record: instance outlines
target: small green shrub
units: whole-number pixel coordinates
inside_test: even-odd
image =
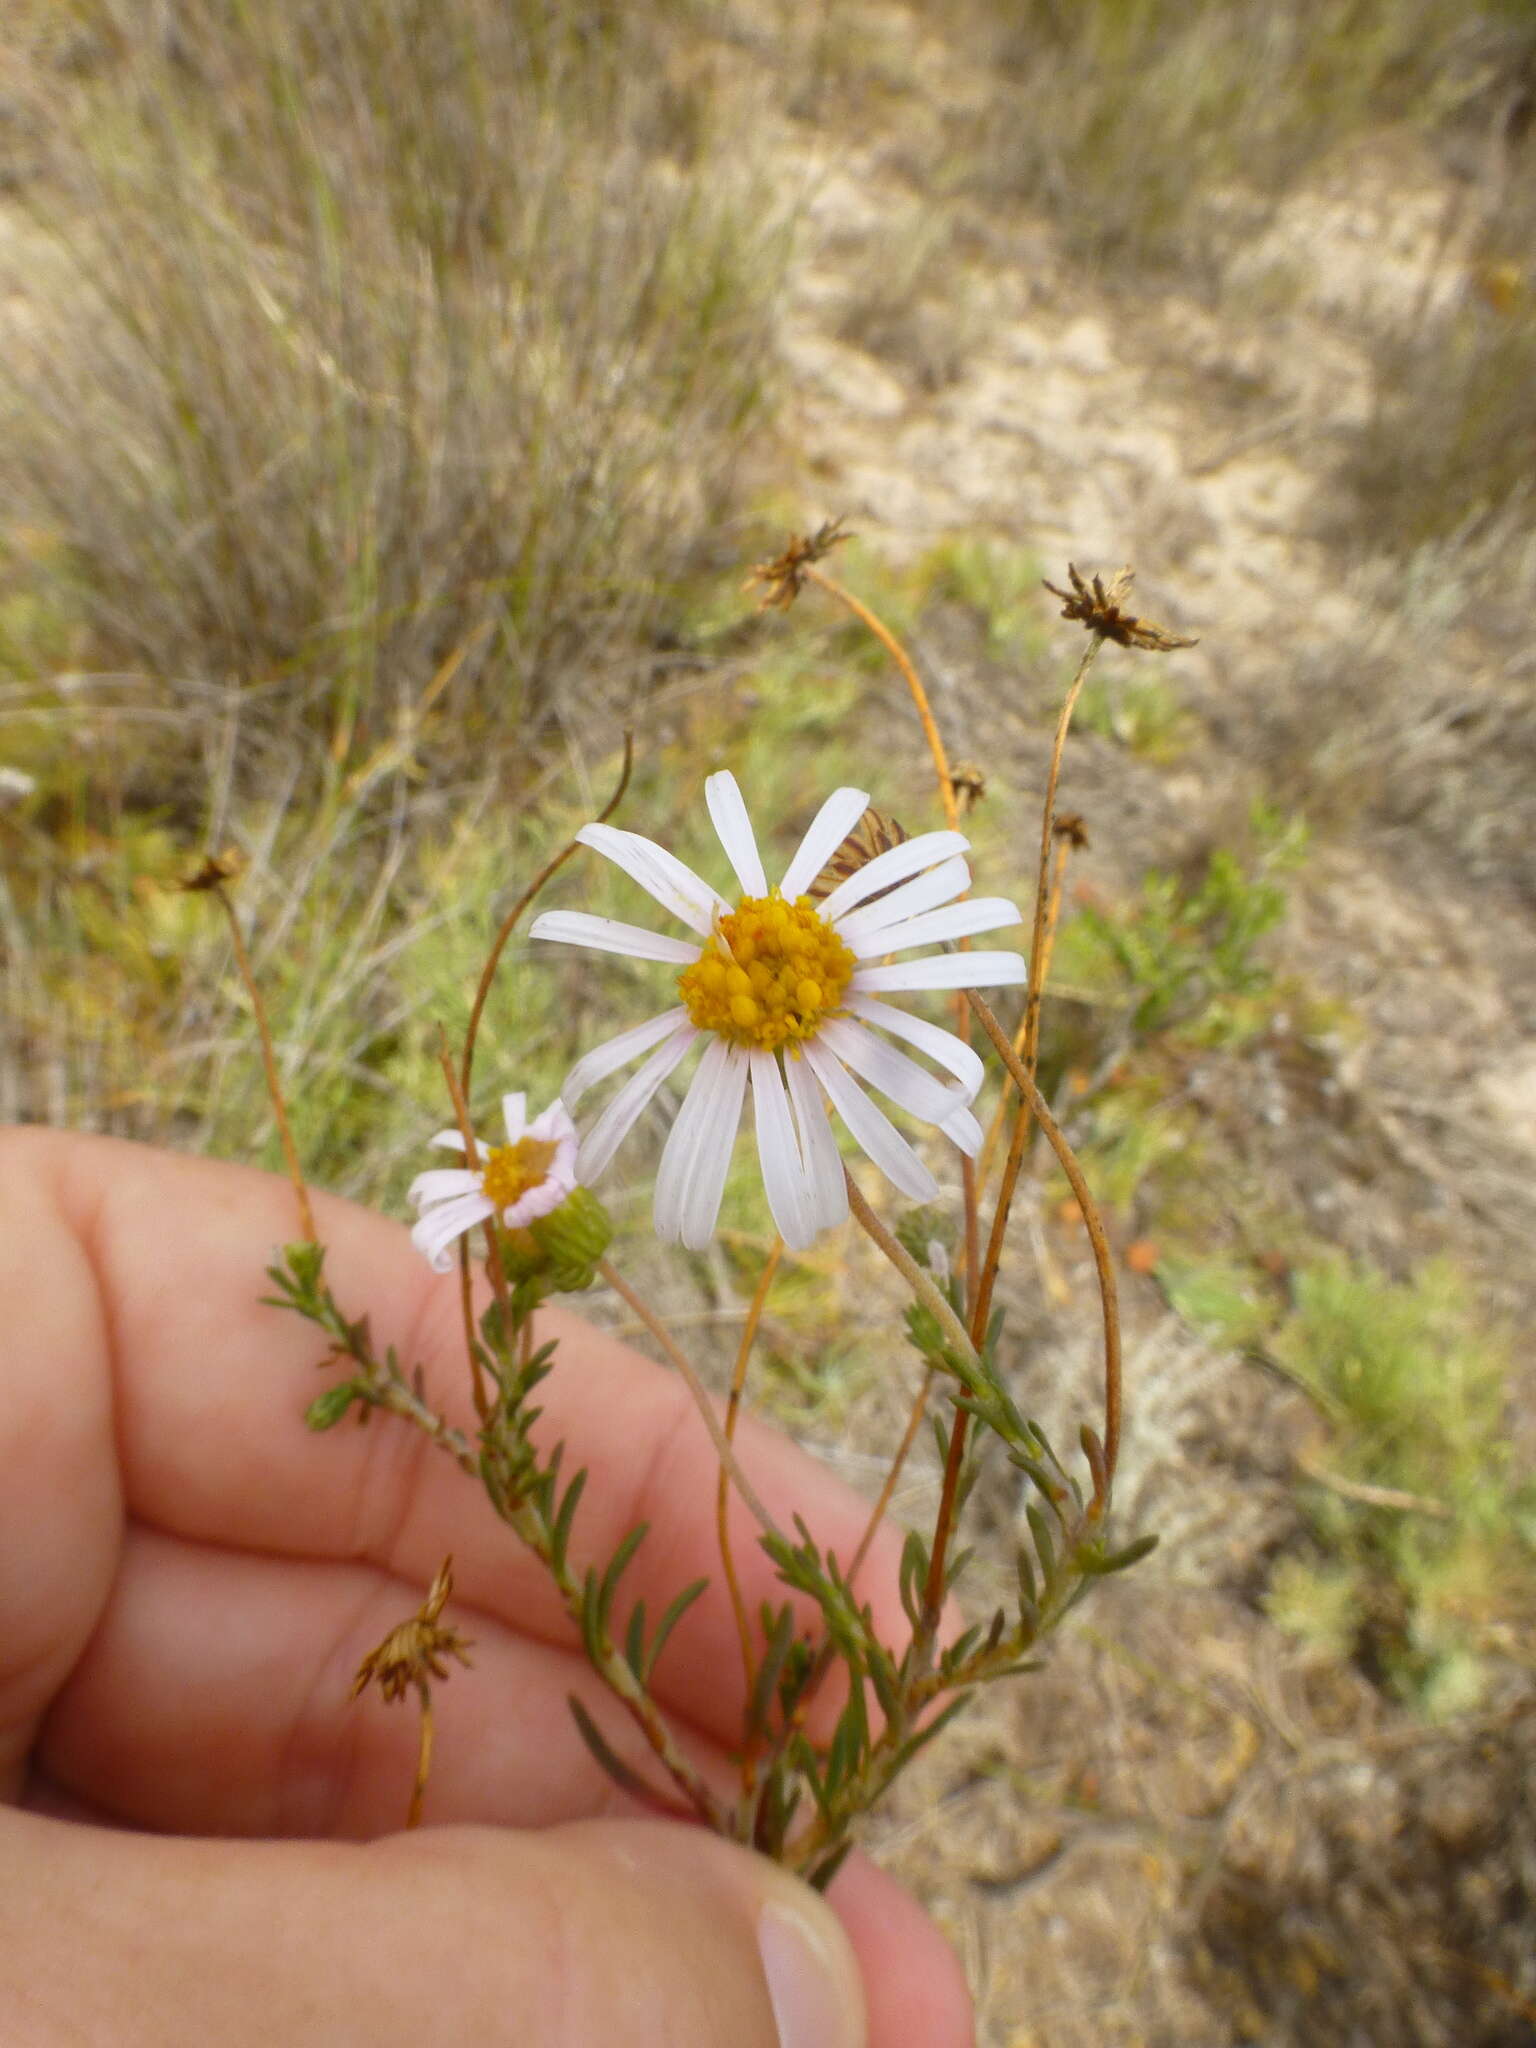
[[[1309,1263],[1294,1278],[1294,1310],[1269,1342],[1277,1361],[1313,1394],[1326,1421],[1326,1440],[1304,1494],[1315,1555],[1288,1560],[1271,1593],[1272,1612],[1297,1632],[1349,1649],[1395,1691],[1438,1714],[1474,1703],[1486,1682],[1488,1653],[1528,1628],[1532,1615],[1536,1485],[1514,1465],[1507,1428],[1509,1339],[1480,1312],[1470,1282],[1447,1261],[1433,1261],[1401,1283],[1335,1257]]]
[[[1042,604],[1040,562],[1032,552],[982,536],[962,533],[937,544],[924,556],[918,572],[929,600],[952,603],[973,611],[985,629],[987,654],[998,661],[1037,657],[1049,642]]]
[[[1113,673],[1097,669],[1086,679],[1075,715],[1078,724],[1116,742],[1130,753],[1157,765],[1169,765],[1183,754],[1194,737],[1194,721],[1180,702],[1176,691],[1160,673],[1128,672]]]
[[[1145,876],[1139,898],[1121,912],[1085,905],[1064,925],[1057,949],[1056,983],[1059,989],[1128,1006],[1132,1035],[1143,1040],[1168,1031],[1206,1045],[1239,1045],[1265,1024],[1272,1008],[1273,975],[1262,955],[1262,942],[1285,915],[1284,878],[1305,855],[1306,827],[1259,806],[1252,815],[1253,856],[1246,862],[1227,849],[1214,850],[1200,879],[1190,885],[1162,872]]]

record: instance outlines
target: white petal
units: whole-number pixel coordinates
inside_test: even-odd
[[[557,1208],[570,1191],[569,1184],[563,1185],[551,1175],[527,1191],[502,1213],[502,1223],[506,1229],[520,1229]]]
[[[830,1053],[814,1041],[806,1041],[802,1051],[854,1139],[898,1190],[917,1202],[934,1200],[940,1189],[929,1170],[878,1107],[862,1091]]]
[[[805,1249],[818,1234],[812,1195],[778,1061],[771,1052],[754,1049],[749,1054],[757,1143],[765,1192],[777,1229],[792,1249]]]
[[[547,1109],[526,1126],[526,1136],[542,1142],[554,1142],[557,1146],[575,1138],[575,1126],[563,1098],[557,1096]]]
[[[942,1132],[954,1142],[961,1151],[974,1159],[979,1153],[983,1143],[983,1132],[978,1121],[970,1110],[962,1106],[954,1110],[939,1126]]]
[[[708,777],[705,784],[705,796],[711,819],[744,895],[763,898],[769,893],[767,880],[744,801],[734,777],[726,770]]]
[[[970,898],[879,928],[863,937],[858,943],[849,942],[857,958],[869,958],[941,941],[950,941],[1023,921],[1015,905],[1001,898]]]
[[[690,1023],[677,1026],[672,1034],[606,1105],[581,1144],[577,1157],[576,1174],[581,1183],[590,1186],[605,1168],[653,1096],[685,1055],[698,1033]]]
[[[851,994],[844,1000],[847,1010],[912,1045],[949,1071],[962,1084],[968,1102],[978,1093],[983,1083],[985,1071],[980,1056],[956,1035],[920,1018],[866,996]]]
[[[712,888],[667,850],[642,836],[600,823],[583,827],[576,838],[604,855],[648,892],[665,909],[702,936],[709,936],[715,914],[728,907]]]
[[[508,1144],[515,1144],[527,1133],[526,1104],[526,1093],[508,1093],[501,1099]]]
[[[655,1190],[655,1222],[658,1235],[667,1240],[680,1240],[688,1249],[704,1250],[713,1234],[737,1130],[748,1071],[745,1051],[717,1038],[708,1047],[664,1149]]]
[[[784,873],[780,887],[784,898],[791,901],[804,893],[824,867],[832,854],[858,823],[869,806],[869,793],[846,787],[834,791],[821,806]]]
[[[449,1247],[457,1238],[494,1213],[493,1205],[480,1193],[430,1208],[411,1230],[413,1244],[427,1257],[434,1270],[446,1273],[451,1263]]]
[[[428,1169],[415,1177],[407,1192],[407,1199],[419,1209],[453,1200],[480,1189],[482,1176],[479,1172],[464,1168],[446,1169]]]
[[[1027,967],[1022,954],[998,951],[945,953],[876,967],[860,967],[849,984],[855,994],[924,989],[961,989],[1023,984],[1027,979]]]
[[[686,1010],[679,1006],[626,1031],[605,1042],[580,1059],[565,1077],[560,1099],[571,1110],[589,1088],[638,1057],[669,1034],[686,1016]]]
[[[875,901],[845,914],[836,922],[839,935],[851,946],[871,932],[942,904],[961,894],[970,884],[970,870],[963,856],[953,856],[936,867],[898,886]]]
[[[692,964],[700,955],[700,946],[608,918],[581,912],[546,912],[535,920],[529,936],[647,960],[662,961],[680,965]]]
[[[463,1154],[466,1149],[464,1136],[456,1127],[437,1132],[429,1141],[431,1145],[453,1150]]]
[[[835,1017],[826,1021],[816,1037],[835,1057],[909,1113],[930,1124],[939,1125],[956,1109],[958,1100],[953,1089],[929,1074],[906,1056],[875,1036],[865,1024]]]
[[[909,839],[885,851],[855,871],[829,894],[821,906],[823,916],[832,922],[875,893],[950,857],[967,851],[969,842],[957,832],[937,831]]]
[[[812,1191],[812,1212],[818,1229],[832,1229],[845,1220],[848,1212],[847,1186],[843,1164],[816,1079],[802,1058],[786,1058],[785,1075],[799,1130],[801,1150]]]

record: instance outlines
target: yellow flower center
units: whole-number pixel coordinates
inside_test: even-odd
[[[556,1142],[524,1137],[516,1142],[492,1148],[485,1154],[482,1175],[483,1192],[500,1212],[510,1208],[525,1194],[545,1181],[557,1150]]]
[[[804,895],[790,904],[776,894],[764,898],[742,897],[735,910],[721,915],[698,960],[679,974],[679,991],[693,1023],[736,1044],[770,1050],[814,1035],[824,1019],[836,1011],[857,964],[852,953]]]

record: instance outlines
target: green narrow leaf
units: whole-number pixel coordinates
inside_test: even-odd
[[[636,1677],[644,1681],[645,1623],[645,1604],[642,1598],[636,1604],[631,1613],[626,1634],[625,1657]]]
[[[815,1891],[826,1892],[854,1846],[853,1840],[850,1835],[827,1857],[810,1872],[807,1881]]]
[[[795,1619],[793,1609],[786,1603],[780,1610],[767,1641],[763,1658],[757,1672],[747,1709],[746,1724],[751,1735],[766,1735],[768,1731],[768,1709],[795,1636]]]
[[[326,1389],[312,1401],[305,1413],[304,1420],[306,1427],[318,1433],[331,1429],[343,1419],[355,1402],[363,1398],[363,1391],[355,1382],[347,1381]]]
[[[950,1590],[957,1584],[961,1576],[976,1554],[974,1546],[966,1546],[953,1556],[948,1562],[945,1574],[945,1590]]]
[[[1047,1584],[1053,1579],[1055,1572],[1055,1552],[1054,1543],[1045,1516],[1035,1504],[1031,1503],[1027,1509],[1027,1517]]]
[[[937,1736],[967,1704],[970,1696],[968,1690],[963,1692],[911,1738],[899,1751],[892,1771],[892,1775],[904,1768],[919,1751]]]
[[[895,1667],[883,1649],[877,1646],[868,1659],[868,1674],[880,1708],[887,1721],[893,1721],[899,1713],[899,1694]]]
[[[613,1600],[624,1572],[648,1530],[648,1524],[640,1523],[622,1539],[604,1574],[598,1597],[597,1612],[597,1623],[600,1630],[606,1631]]]
[[[648,1680],[671,1633],[684,1614],[707,1589],[710,1582],[706,1576],[691,1583],[676,1596],[661,1616],[646,1656],[642,1678]]]
[[[1160,1539],[1155,1532],[1138,1538],[1117,1552],[1106,1555],[1086,1550],[1077,1560],[1081,1569],[1090,1575],[1101,1576],[1128,1569],[1155,1549]]]
[[[588,1750],[605,1773],[623,1790],[653,1808],[668,1803],[635,1772],[614,1753],[584,1705],[574,1694],[568,1694],[568,1702],[579,1732]]]
[[[589,1568],[584,1575],[581,1600],[580,1621],[584,1645],[589,1661],[599,1669],[604,1661],[604,1648],[599,1613],[599,1584],[595,1569]]]
[[[963,1662],[975,1647],[980,1637],[980,1626],[970,1626],[956,1640],[945,1648],[942,1657],[943,1669],[951,1669]]]
[[[574,1518],[587,1478],[586,1468],[582,1468],[574,1475],[559,1506],[551,1531],[551,1550],[556,1573],[564,1575],[568,1545]]]
[[[921,1603],[921,1589],[926,1580],[930,1561],[927,1547],[919,1532],[910,1529],[904,1542],[899,1574],[899,1594],[904,1611],[913,1630],[920,1626]]]

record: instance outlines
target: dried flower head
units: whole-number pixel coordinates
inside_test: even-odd
[[[986,795],[987,787],[985,773],[978,764],[965,762],[953,766],[949,773],[949,781],[961,816],[967,816]]]
[[[217,854],[208,854],[195,869],[170,885],[174,890],[184,893],[206,893],[218,890],[239,877],[247,865],[246,857],[238,847],[230,845]]]
[[[443,1659],[451,1655],[468,1669],[471,1662],[466,1651],[473,1645],[452,1626],[442,1624],[439,1618],[452,1590],[452,1555],[443,1562],[420,1608],[411,1619],[393,1629],[359,1666],[349,1697],[356,1699],[371,1682],[377,1684],[386,1702],[397,1702],[412,1685],[425,1694],[430,1676],[445,1680],[450,1675]]]
[[[742,588],[748,592],[760,583],[766,587],[759,609],[788,609],[803,586],[806,569],[826,556],[836,546],[852,537],[843,527],[841,518],[822,524],[813,535],[803,536],[792,534],[782,554],[773,561],[754,566]]]
[[[1130,614],[1121,607],[1135,576],[1129,566],[1121,569],[1106,588],[1099,575],[1086,584],[1074,565],[1069,563],[1070,593],[1045,580],[1044,587],[1065,601],[1061,617],[1081,622],[1087,630],[1123,646],[1163,652],[1198,644],[1195,639],[1176,635],[1165,628]]]
[[[907,840],[909,836],[900,822],[871,805],[837,847],[805,892],[813,901],[820,901],[869,862]],[[879,891],[871,901],[889,891]]]
[[[1075,851],[1086,849],[1090,843],[1086,822],[1080,813],[1058,813],[1053,821],[1052,829],[1055,836],[1064,841]]]

